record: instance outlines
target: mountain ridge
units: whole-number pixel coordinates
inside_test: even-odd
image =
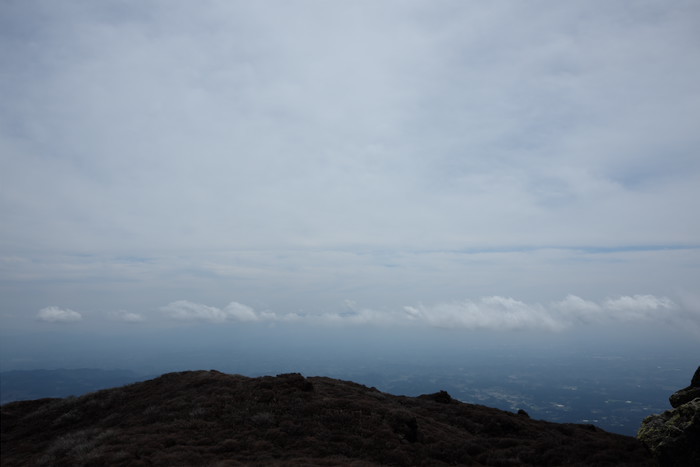
[[[639,441],[631,437],[606,432],[592,425],[562,424],[530,419],[524,412],[518,414],[453,400],[446,391],[414,397],[392,395],[357,383],[322,377],[305,377],[297,373],[253,378],[210,370],[169,373],[150,380],[70,398],[11,402],[2,406],[2,465],[288,465],[293,464],[316,465],[655,465],[649,453]]]

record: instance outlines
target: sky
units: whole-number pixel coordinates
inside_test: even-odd
[[[557,333],[602,327],[655,326],[686,342],[700,336],[700,30],[700,3],[691,0],[591,1],[273,1],[2,0],[0,12],[0,327],[11,333],[115,332],[127,336],[139,329],[267,326],[373,326],[394,328]]]

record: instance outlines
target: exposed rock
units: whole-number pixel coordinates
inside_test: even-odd
[[[700,398],[700,387],[688,387],[678,391],[672,395],[671,395],[669,399],[672,407],[676,408],[697,398]]]
[[[681,405],[691,401],[696,398],[700,397],[700,367],[698,367],[691,381],[690,386],[680,390],[671,395],[669,399],[671,406],[675,408]]]
[[[662,466],[700,466],[700,399],[696,399],[676,408],[657,415],[652,415],[644,419],[637,436],[657,457]]]
[[[700,394],[698,394],[700,382],[700,366],[694,376],[689,387],[675,393],[670,399],[674,408],[661,414],[652,415],[644,419],[637,436],[657,458],[661,466],[700,466]],[[689,397],[695,393],[695,397]]]
[[[303,376],[299,373],[287,373],[277,375],[277,378],[284,381],[289,388],[294,388],[305,392],[309,392],[313,391],[313,384]]]
[[[453,399],[447,391],[441,390],[439,392],[431,394],[426,394],[419,397],[431,400],[438,403],[446,404],[450,404],[453,400]]]

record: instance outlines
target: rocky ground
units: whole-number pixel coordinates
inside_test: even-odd
[[[669,400],[673,408],[661,414],[651,415],[644,420],[638,434],[638,438],[648,447],[658,460],[661,466],[687,466],[691,467],[700,466],[700,367],[698,367],[689,386],[678,391],[671,395]]]
[[[210,371],[171,373],[152,380],[72,398],[14,402],[2,406],[2,466],[51,465],[327,465],[540,465],[623,465],[634,466],[655,465],[647,449],[635,438],[609,433],[591,425],[559,424],[530,419],[524,411],[518,414],[454,401],[446,391],[418,397],[393,396],[355,383],[320,377],[305,378],[298,374],[253,378]]]

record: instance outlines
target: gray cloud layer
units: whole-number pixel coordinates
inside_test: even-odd
[[[696,21],[699,7],[692,2],[541,3],[540,8],[515,2],[450,4],[449,8],[426,2],[339,3],[295,2],[216,2],[132,3],[35,2],[42,14],[16,1],[3,7],[9,25],[4,30],[2,140],[4,217],[8,220],[4,243],[85,250],[116,243],[129,250],[144,244],[178,248],[231,247],[378,245],[454,247],[513,244],[515,231],[519,243],[592,245],[695,242],[699,231],[697,217],[684,215],[692,210],[700,167],[696,156],[700,64]]]
[[[527,303],[547,303],[570,292],[591,297],[630,296],[637,311],[645,294],[678,298],[697,289],[700,217],[692,214],[700,197],[700,133],[700,36],[697,32],[700,4],[693,1],[556,2],[308,1],[30,1],[0,2],[0,92],[4,99],[0,114],[0,306],[32,316],[45,303],[64,303],[77,309],[91,309],[111,297],[110,309],[148,310],[181,296],[216,304],[233,295],[261,309],[285,309],[286,317],[323,311],[349,297],[378,310],[418,302],[443,304],[410,307],[400,313],[401,319],[473,327],[555,327],[599,315],[632,313],[625,302],[584,302],[590,312],[563,318],[552,310],[497,297],[524,296]],[[183,320],[262,320],[262,315],[245,306],[219,309],[173,301],[162,312]],[[384,312],[357,311],[354,320],[381,320]],[[144,316],[121,313],[114,319],[136,322]],[[462,296],[490,296],[494,299],[462,302]]]

